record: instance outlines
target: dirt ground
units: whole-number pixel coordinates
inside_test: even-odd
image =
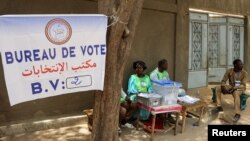
[[[185,141],[207,141],[207,129],[209,124],[217,124],[221,125],[236,124],[250,124],[250,100],[247,101],[248,106],[241,114],[241,119],[235,124],[232,119],[234,115],[233,101],[233,97],[230,95],[223,95],[223,100],[222,105],[225,111],[218,114],[213,113],[212,110],[215,106],[211,100],[212,93],[211,92],[211,85],[206,88],[199,88],[200,95],[195,95],[197,89],[187,91],[189,94],[197,96],[208,103],[208,105],[205,109],[205,112],[200,126],[192,126],[198,119],[194,117],[190,118],[187,118],[185,131],[181,134],[180,131],[181,127],[179,126],[178,130],[178,134],[174,137],[174,131],[172,130],[166,133],[155,133],[154,140],[157,141],[174,141],[178,140]],[[91,133],[88,130],[87,124],[86,120],[81,120],[76,124],[69,126],[58,128],[37,131],[33,132],[29,132],[8,136],[0,137],[0,141],[89,141]],[[150,141],[150,134],[141,129],[139,130],[134,129],[122,128],[122,133],[120,136],[119,141]]]

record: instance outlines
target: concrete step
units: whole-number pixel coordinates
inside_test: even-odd
[[[85,115],[71,115],[69,116],[64,116],[47,118],[42,120],[30,120],[17,123],[12,123],[0,126],[0,137],[15,135],[17,134],[24,133],[32,132],[41,130],[52,129],[63,127],[76,125],[78,124],[87,123],[87,116]]]

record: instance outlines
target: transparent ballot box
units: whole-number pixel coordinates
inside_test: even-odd
[[[161,95],[153,93],[140,93],[139,95],[138,93],[137,102],[138,102],[143,104],[147,106],[151,106],[154,107],[159,106],[161,105],[162,97]]]
[[[156,93],[162,96],[161,106],[162,105],[168,105],[175,104],[177,103],[177,99],[179,91],[179,88],[182,86],[181,83],[170,81],[161,81],[161,83],[153,82],[153,89],[154,93]]]

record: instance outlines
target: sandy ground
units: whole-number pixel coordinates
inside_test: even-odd
[[[193,117],[191,118],[187,118],[185,131],[181,134],[180,131],[181,127],[179,126],[178,130],[178,134],[174,137],[174,131],[172,130],[166,133],[155,133],[154,140],[157,141],[174,141],[178,140],[185,141],[207,141],[207,129],[209,124],[217,124],[221,125],[236,124],[250,124],[250,109],[249,107],[241,113],[241,119],[236,123],[233,122],[232,119],[234,115],[233,101],[233,97],[230,95],[223,95],[223,99],[222,105],[225,111],[218,114],[213,113],[212,110],[214,108],[214,104],[211,101],[211,89],[210,91],[211,86],[199,89],[200,93],[199,97],[208,103],[208,105],[205,110],[204,116],[202,122],[200,126],[192,126],[198,119]],[[81,141],[89,141],[91,134],[88,130],[87,126],[86,121],[83,120],[75,125],[52,129],[38,131],[25,133],[14,135],[2,137],[0,139],[2,141]],[[139,130],[134,129],[122,128],[122,133],[118,141],[150,141],[150,134],[141,129]],[[191,95],[196,93],[197,89],[190,90],[187,92]],[[250,100],[248,100],[248,106],[250,106]]]

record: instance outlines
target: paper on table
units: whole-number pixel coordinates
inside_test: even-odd
[[[197,98],[187,95],[179,97],[177,99],[182,102],[186,103],[190,103],[191,104],[196,102],[200,100],[201,99]]]
[[[139,93],[138,96],[148,98],[152,97],[150,98],[161,98],[162,96],[158,94],[152,93]]]

